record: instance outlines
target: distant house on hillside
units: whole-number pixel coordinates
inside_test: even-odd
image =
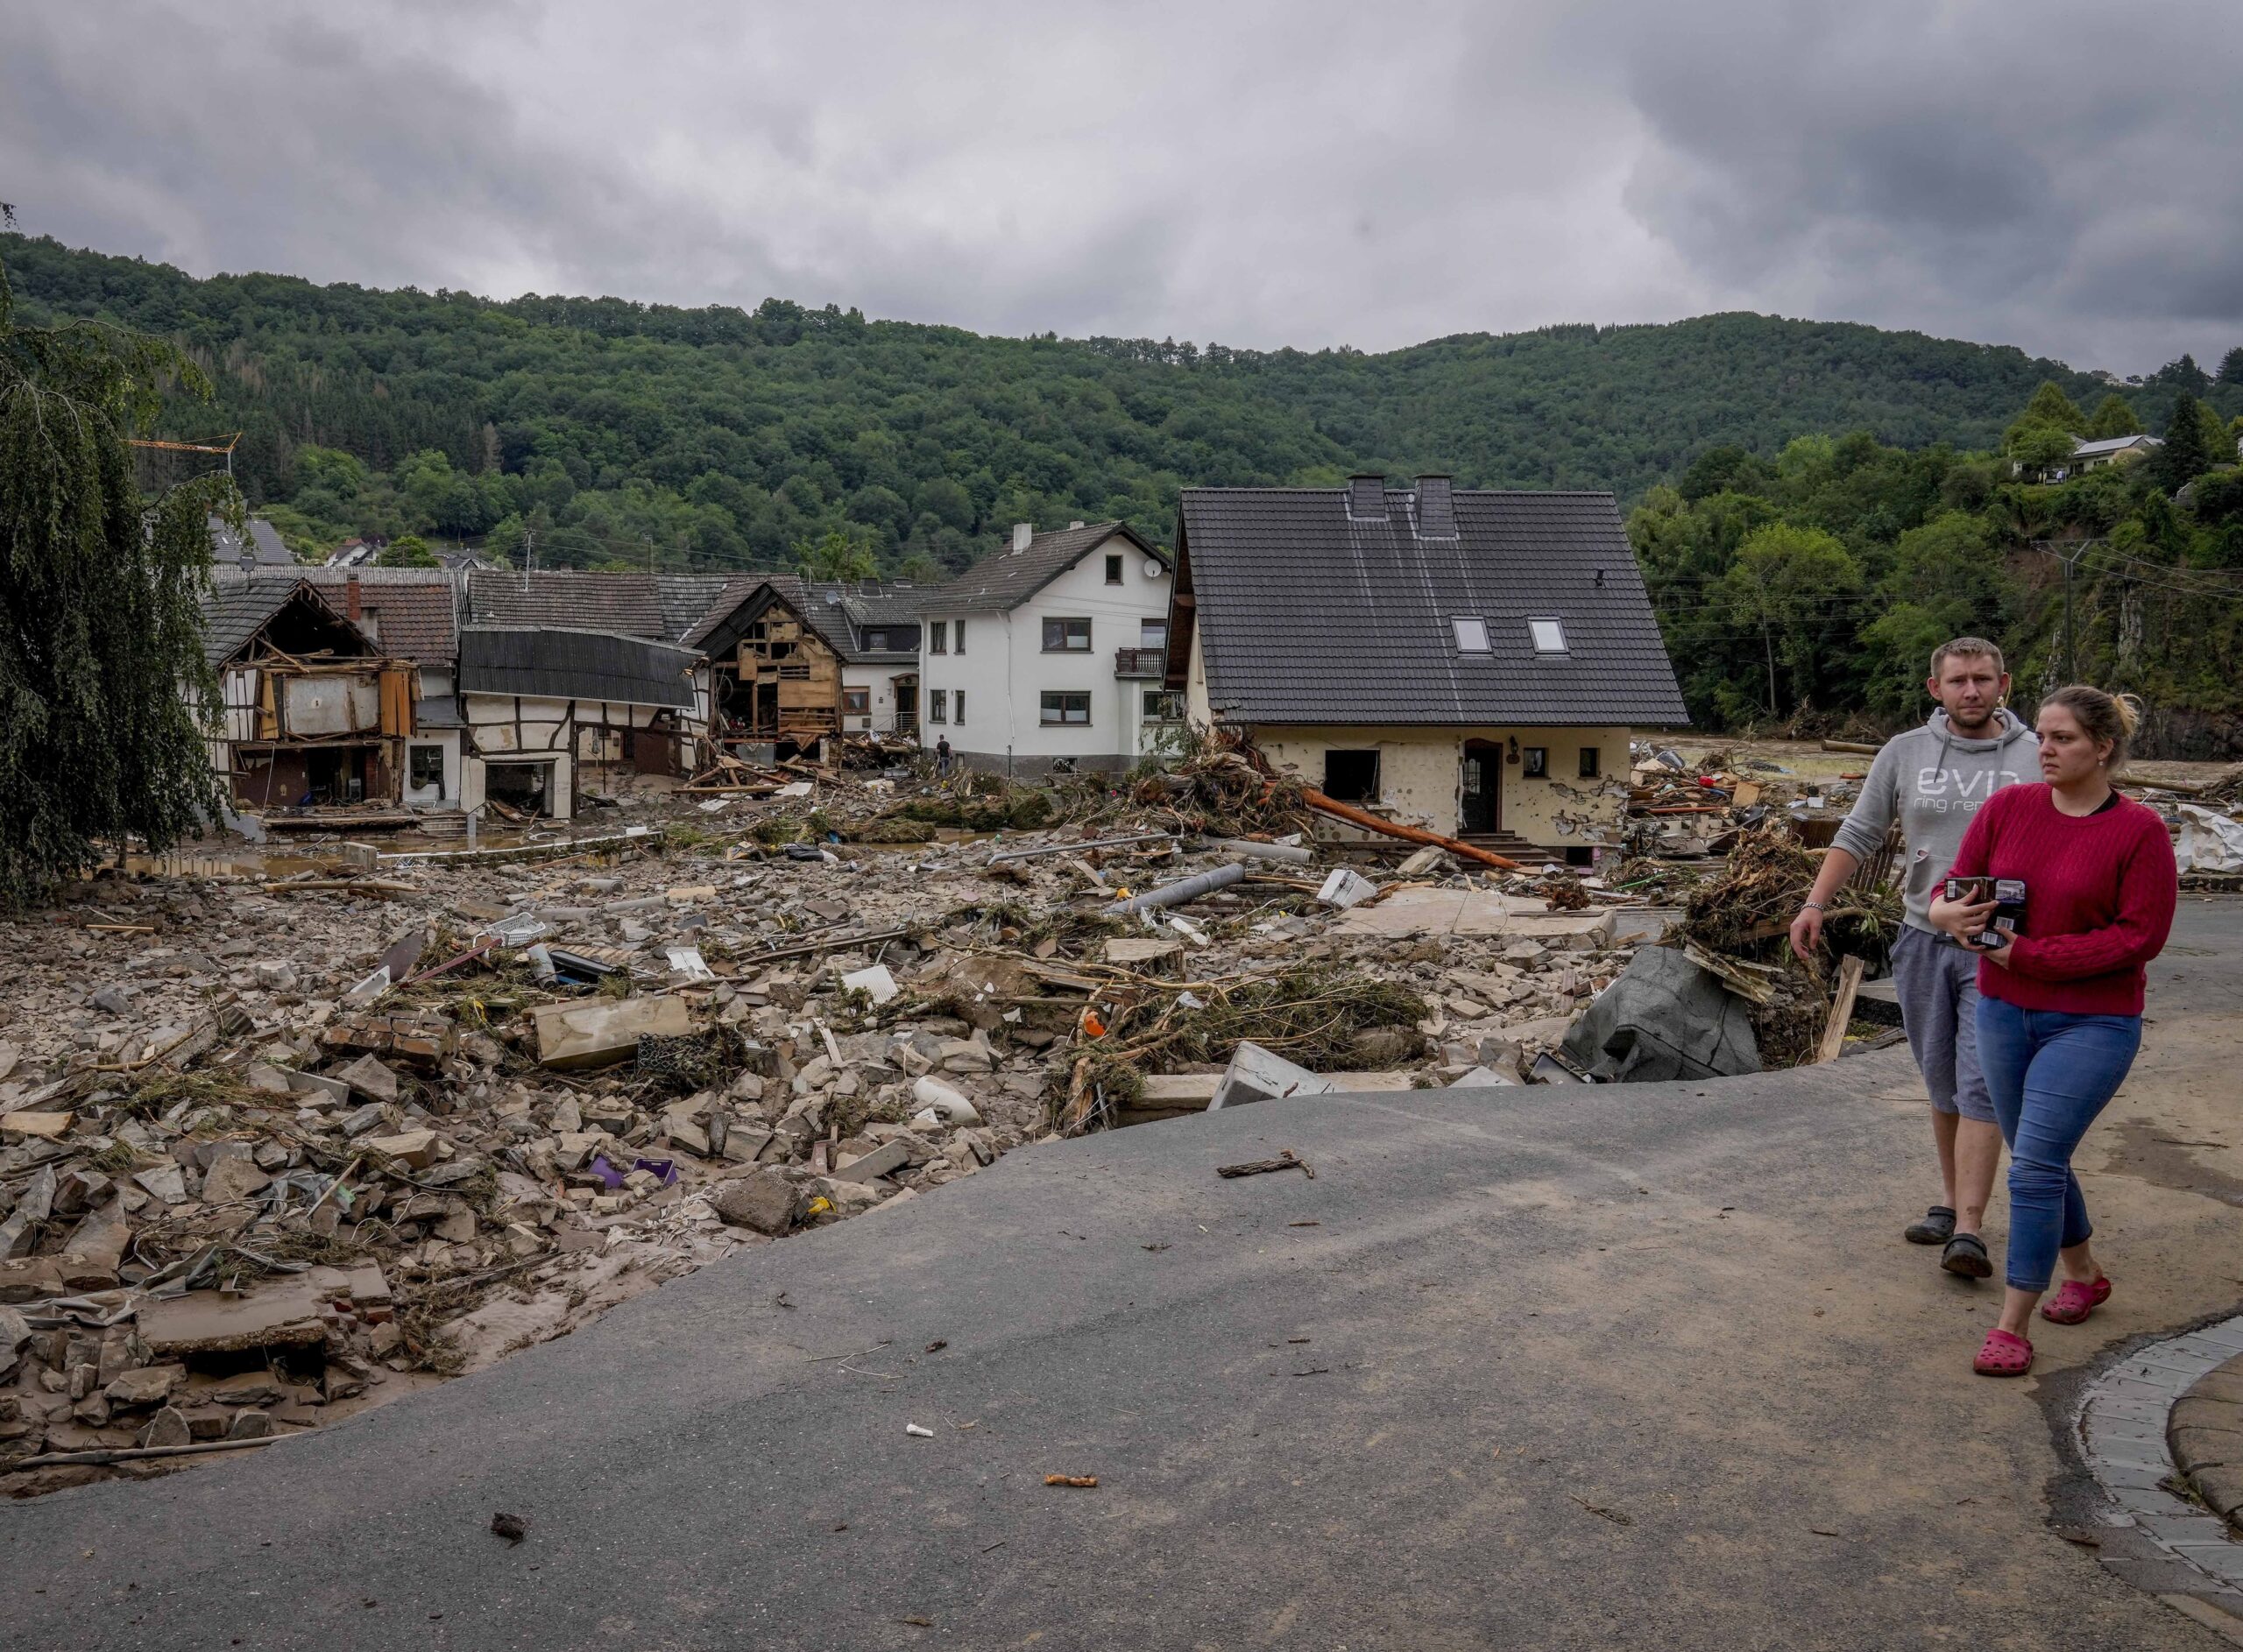
[[[1196,724],[1229,724],[1249,730],[1269,760],[1331,796],[1401,822],[1511,850],[1561,850],[1583,861],[1595,844],[1615,844],[1625,805],[1631,730],[1686,724],[1685,705],[1611,494],[1455,491],[1446,476],[1420,476],[1414,489],[1390,490],[1380,476],[1357,476],[1344,488],[1185,488],[1180,498],[1165,681]]]
[[[1162,684],[1172,567],[1165,554],[1117,521],[1037,533],[1030,524],[1015,524],[1009,545],[923,596],[920,659],[923,705],[921,745],[930,748],[945,736],[962,761],[1002,773],[1043,773],[1061,759],[1081,770],[1127,770],[1146,753],[1160,730],[1172,724],[1178,707]]]
[[[2162,439],[2143,433],[2124,436],[2080,442],[2075,447],[2070,468],[2075,473],[2135,462],[2162,445]]]

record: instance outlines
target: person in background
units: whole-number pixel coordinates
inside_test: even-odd
[[[2029,1317],[2060,1265],[2065,1282],[2041,1315],[2055,1324],[2078,1324],[2111,1295],[2111,1283],[2090,1251],[2091,1225],[2071,1159],[2086,1131],[2123,1082],[2140,1043],[2146,964],[2162,950],[2178,899],[2176,860],[2162,817],[2113,789],[2139,716],[2132,702],[2077,685],[2049,695],[2038,714],[2039,764],[2047,783],[2008,787],[1981,808],[1964,838],[1951,875],[2021,880],[2024,916],[2017,934],[1978,951],[1978,1041],[1981,1065],[2011,1157],[2005,1306],[1973,1362],[1981,1375],[2022,1376],[2032,1367]],[[1943,893],[1931,906],[1933,922],[1964,942],[1985,933],[1996,902],[1947,900]]]
[[[936,763],[936,775],[938,780],[948,778],[952,772],[953,763],[953,752],[945,735],[939,737],[935,751]]]
[[[1876,756],[1851,814],[1842,824],[1789,935],[1795,953],[1811,963],[1829,902],[1860,866],[1878,852],[1896,818],[1905,838],[1904,923],[1892,948],[1893,968],[1907,1036],[1928,1092],[1943,1199],[1904,1231],[1911,1243],[1942,1246],[1942,1266],[1968,1279],[1990,1276],[1992,1265],[1980,1232],[1999,1160],[2002,1139],[1980,1070],[1976,1045],[1976,957],[1935,930],[1928,914],[1936,884],[1952,862],[1972,818],[1996,791],[2030,777],[2034,736],[2002,706],[2011,685],[1999,647],[1984,639],[1962,636],[1934,652],[1926,688],[1939,706],[1924,726],[1893,738]]]

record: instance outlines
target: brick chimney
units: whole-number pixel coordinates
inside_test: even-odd
[[[1012,526],[1011,548],[1015,553],[1028,549],[1034,536],[1033,524],[1029,522],[1018,522]]]
[[[362,619],[361,589],[358,574],[354,569],[346,575],[345,608],[346,617],[355,624]]]
[[[1378,474],[1359,473],[1349,477],[1348,498],[1348,513],[1351,519],[1361,521],[1384,521],[1388,518],[1388,510],[1384,476]]]

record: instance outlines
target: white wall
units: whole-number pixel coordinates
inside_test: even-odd
[[[894,679],[900,674],[909,674],[918,668],[915,665],[894,663],[862,664],[843,663],[841,681],[844,690],[862,688],[869,690],[869,714],[843,713],[842,724],[845,731],[894,732],[897,724],[897,707]]]
[[[404,801],[408,804],[427,807],[456,808],[461,804],[462,759],[460,731],[455,729],[423,730],[404,743],[406,769],[400,778]],[[413,747],[438,745],[443,752],[442,788],[414,788],[410,783],[412,770],[411,757]]]
[[[985,764],[1001,765],[1008,756],[1022,773],[1042,773],[1054,758],[1067,757],[1123,767],[1137,759],[1143,738],[1139,695],[1159,681],[1115,678],[1115,650],[1140,646],[1143,620],[1166,621],[1171,577],[1164,568],[1150,577],[1143,569],[1158,562],[1118,535],[1095,548],[1026,604],[1010,611],[959,612],[930,607],[923,617],[920,667],[920,740],[928,749],[946,734],[955,751]],[[1047,690],[1086,691],[1092,697],[1089,725],[1044,725],[1040,696]],[[1092,646],[1085,653],[1044,653],[1042,624],[1046,618],[1089,618]],[[931,722],[932,693],[938,689],[951,695],[952,711],[946,723]],[[932,625],[951,622],[951,652],[930,652]],[[1122,558],[1122,583],[1106,583],[1105,557],[1116,553]],[[966,652],[956,652],[955,621],[966,620]],[[956,717],[955,696],[961,688],[966,695],[964,723]]]

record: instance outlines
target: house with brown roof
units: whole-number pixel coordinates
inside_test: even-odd
[[[1084,770],[1127,770],[1155,747],[1161,729],[1175,724],[1179,704],[1162,682],[1171,579],[1168,555],[1122,523],[1077,524],[1038,534],[1030,523],[1015,524],[1008,545],[924,595],[920,604],[923,630],[920,653],[921,745],[930,748],[945,737],[960,761],[1005,773],[1047,773],[1057,765]]]

